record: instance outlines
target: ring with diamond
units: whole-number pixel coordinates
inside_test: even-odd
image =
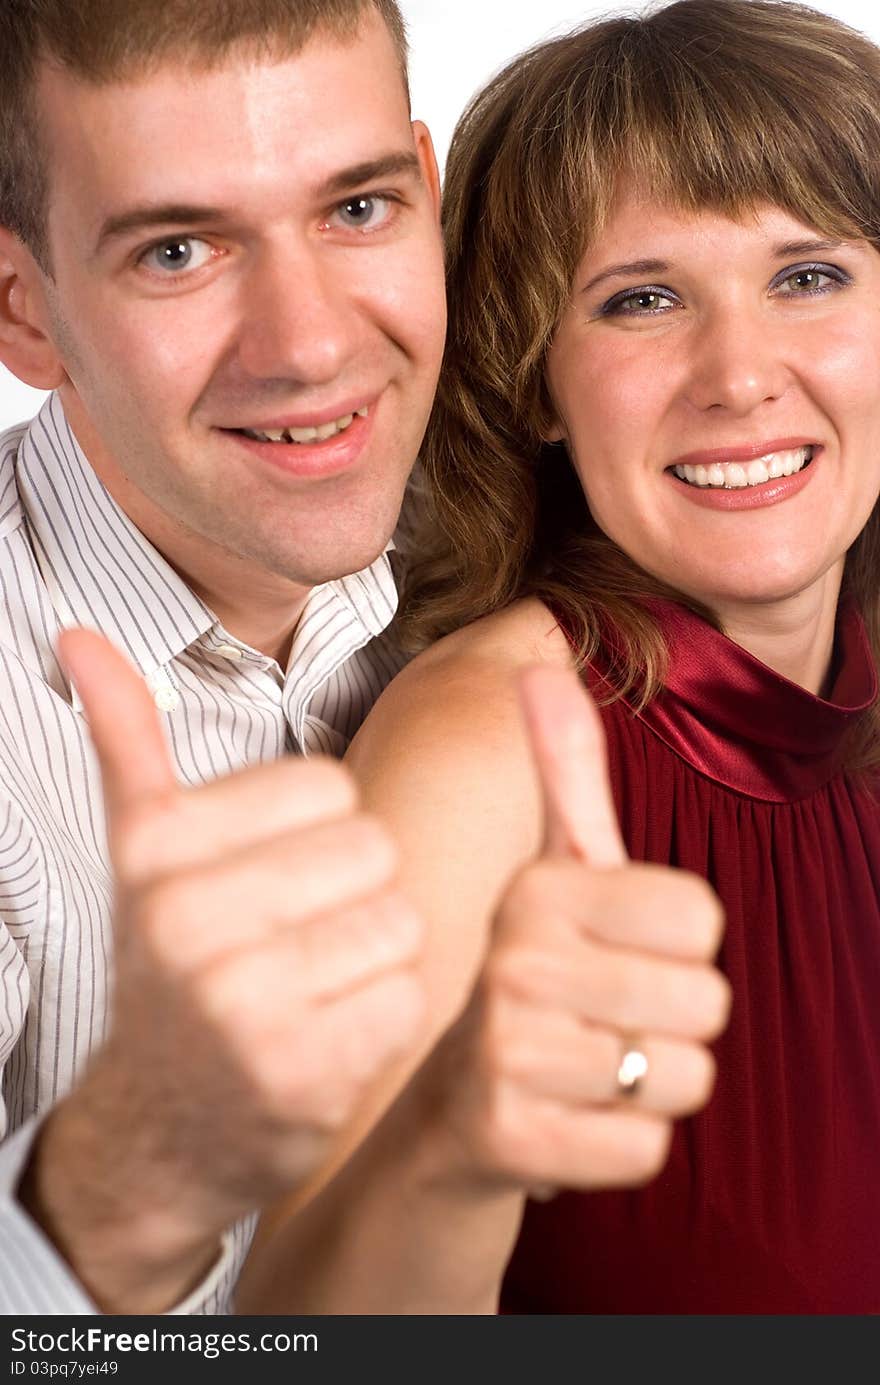
[[[630,1100],[637,1094],[648,1071],[648,1059],[633,1037],[622,1037],[621,1054],[616,1076],[617,1090],[619,1097]]]

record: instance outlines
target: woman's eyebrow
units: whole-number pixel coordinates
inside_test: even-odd
[[[659,274],[669,271],[670,265],[668,261],[657,259],[644,259],[635,261],[618,263],[607,267],[595,276],[583,287],[582,292],[586,293],[602,282],[608,279],[621,276],[638,276],[648,274]]]
[[[616,277],[628,277],[649,274],[660,274],[668,272],[671,266],[669,261],[658,259],[643,259],[613,264],[603,269],[583,286],[582,292],[588,292],[604,281]],[[850,243],[836,238],[822,238],[818,237],[787,241],[777,244],[771,252],[774,258],[782,259],[787,257],[839,250]]]
[[[815,238],[806,238],[808,239],[786,241],[776,246],[773,252],[774,258],[787,258],[791,256],[808,255],[825,251],[835,251],[840,249],[847,243],[839,239]]]

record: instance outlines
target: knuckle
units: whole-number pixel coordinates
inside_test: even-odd
[[[482,1032],[480,1038],[480,1054],[483,1073],[491,1087],[511,1078],[517,1078],[526,1060],[524,1054],[525,1043],[521,1025],[522,1007],[513,1007],[506,1003],[490,1002],[484,1009]]]
[[[704,878],[688,872],[682,882],[688,888],[683,892],[680,907],[681,917],[692,938],[695,951],[708,958],[715,954],[720,944],[724,926],[724,912],[720,899],[710,884]]]
[[[161,862],[163,843],[178,840],[182,830],[179,795],[169,793],[154,798],[146,805],[137,804],[126,809],[112,826],[111,850],[116,878],[123,885],[138,883],[157,870]]]
[[[712,970],[709,974],[711,990],[707,1006],[707,1020],[704,1038],[711,1039],[718,1037],[726,1027],[730,1017],[733,999],[732,988],[728,979],[719,970]]]
[[[176,943],[188,930],[187,923],[198,911],[199,881],[193,874],[180,872],[151,882],[140,891],[136,909],[138,938],[161,960],[172,960],[176,954]]]
[[[602,958],[597,956],[595,978],[605,995],[605,1010],[609,1018],[624,1030],[636,1030],[642,1026],[646,991],[646,966],[640,959],[618,952]]]
[[[370,870],[370,875],[388,881],[397,873],[399,866],[399,852],[389,830],[376,815],[358,811],[350,817],[345,826],[346,848],[354,859]]]
[[[717,1075],[717,1064],[714,1056],[708,1048],[700,1047],[697,1051],[697,1062],[700,1069],[697,1079],[697,1092],[696,1107],[699,1108],[706,1104],[713,1092]]]
[[[269,1118],[284,1126],[306,1125],[327,1133],[338,1128],[347,1118],[354,1106],[354,1094],[345,1074],[338,1065],[322,1061],[318,1053],[307,1044],[294,1051],[287,1036],[278,1035],[256,1046],[252,1051],[250,1070],[258,1102]]]
[[[520,870],[507,889],[500,911],[510,924],[527,924],[533,921],[546,922],[548,916],[558,911],[560,903],[560,866],[554,862],[540,859]]]
[[[414,1044],[423,1026],[427,1011],[425,988],[419,975],[412,970],[384,974],[367,985],[356,998],[354,1010],[346,1004],[345,1013],[340,1015],[328,1045],[334,1063],[356,1089],[363,1089],[385,1067]]]
[[[283,762],[296,779],[298,791],[307,789],[309,797],[317,813],[344,816],[355,812],[359,804],[359,791],[354,777],[345,765],[326,756],[319,756],[305,761],[292,758]]]
[[[366,939],[365,956],[378,949],[391,966],[406,967],[418,961],[424,949],[427,930],[424,918],[401,894],[387,893],[376,897],[363,906]]]
[[[536,950],[520,944],[508,944],[494,948],[484,967],[484,986],[489,1002],[499,1006],[512,998],[536,998],[542,993],[548,958]]]
[[[526,1106],[512,1087],[500,1085],[490,1090],[476,1136],[476,1144],[480,1161],[489,1172],[506,1176],[519,1181],[526,1181],[540,1173],[536,1160],[535,1142]]]
[[[412,971],[401,971],[385,977],[377,985],[377,1018],[367,1028],[365,1041],[359,1044],[353,1059],[354,1070],[364,1084],[373,1077],[380,1068],[412,1045],[424,1026],[428,1009],[426,990],[420,975]]]
[[[706,1104],[713,1090],[717,1071],[715,1059],[709,1050],[702,1045],[694,1044],[686,1048],[681,1065],[682,1070],[681,1097],[677,1104],[677,1114],[684,1115],[691,1114],[699,1110]]]
[[[640,1116],[630,1118],[630,1125],[621,1156],[621,1163],[626,1175],[626,1181],[634,1186],[643,1185],[653,1180],[662,1170],[668,1157],[672,1136],[672,1122],[666,1119],[654,1116]]]

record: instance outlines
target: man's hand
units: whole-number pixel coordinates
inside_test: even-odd
[[[522,675],[522,701],[545,804],[545,842],[539,857],[515,878],[499,907],[484,971],[472,1003],[443,1045],[447,1112],[468,1157],[491,1182],[521,1186],[542,1197],[562,1187],[587,1188],[642,1183],[657,1174],[666,1159],[673,1118],[699,1109],[712,1093],[715,1063],[705,1045],[724,1028],[729,1010],[729,984],[710,964],[720,941],[723,912],[707,883],[685,872],[628,862],[620,835],[607,774],[604,734],[596,709],[572,672],[536,667]],[[624,1053],[635,1046],[647,1058],[647,1072],[631,1095],[625,1095],[616,1078]]]
[[[310,1174],[378,1072],[417,1037],[424,1000],[416,972],[422,940],[420,920],[395,890],[396,857],[385,829],[358,810],[352,779],[334,762],[285,759],[189,790],[177,785],[153,701],[139,677],[103,637],[81,629],[63,634],[58,650],[82,697],[101,769],[114,885],[115,985],[109,1038],[78,1089],[49,1117],[23,1192],[26,1199],[102,1305],[112,1311],[155,1312],[173,1305],[217,1256],[219,1231],[239,1216],[290,1189]]]

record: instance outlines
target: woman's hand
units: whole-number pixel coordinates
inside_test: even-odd
[[[442,1109],[467,1157],[482,1174],[545,1196],[560,1187],[584,1188],[642,1183],[658,1173],[666,1159],[673,1118],[698,1110],[711,1095],[715,1064],[707,1046],[726,1024],[730,1001],[729,984],[711,964],[721,937],[723,911],[707,883],[683,871],[628,862],[619,831],[607,775],[604,735],[596,710],[573,672],[547,667],[528,669],[520,678],[531,747],[544,795],[545,839],[537,858],[514,876],[496,913],[486,961],[471,1002],[427,1066],[442,1075]]]

